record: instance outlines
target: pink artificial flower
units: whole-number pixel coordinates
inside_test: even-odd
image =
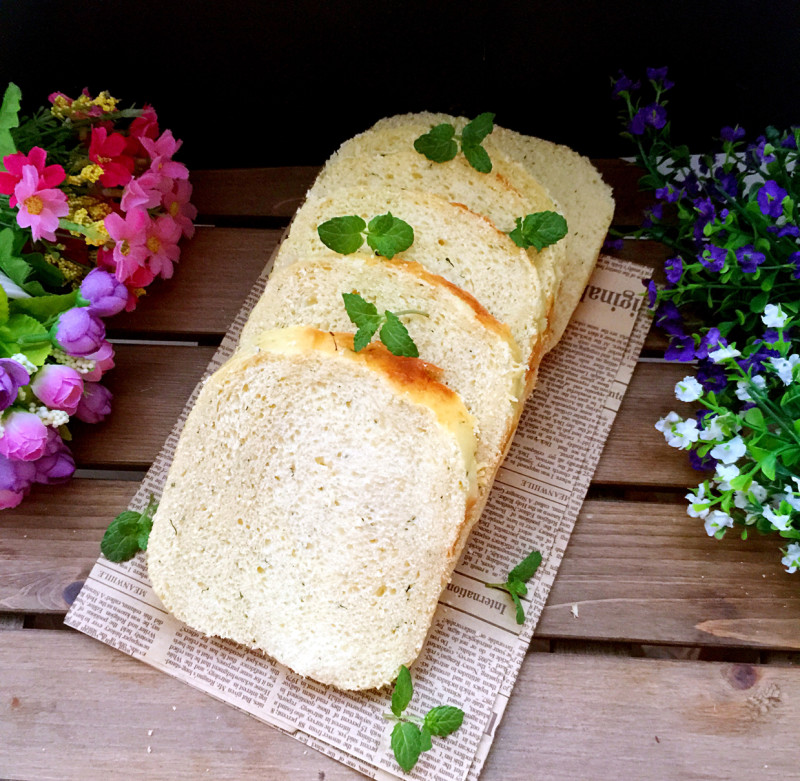
[[[14,192],[16,187],[22,179],[22,173],[24,166],[34,166],[39,174],[39,188],[55,188],[63,182],[66,175],[62,165],[45,165],[47,152],[39,147],[33,147],[27,156],[20,151],[4,157],[3,162],[7,172],[0,172],[0,193],[10,195],[9,205],[14,208],[18,202]]]
[[[168,214],[180,227],[185,237],[190,238],[194,235],[195,227],[193,223],[197,215],[197,208],[189,202],[192,192],[192,186],[188,180],[176,180],[171,191],[165,194],[162,199],[162,204]]]
[[[173,263],[177,261],[180,255],[178,244],[181,236],[181,227],[169,216],[165,215],[151,222],[148,228],[146,246],[151,254],[147,263],[148,267],[155,275],[159,275],[165,279],[171,278],[173,271]]]
[[[123,186],[131,180],[134,167],[134,158],[127,153],[127,144],[125,136],[118,133],[108,134],[106,127],[92,127],[92,132],[89,155],[91,161],[101,166],[104,172],[99,181],[105,187]]]
[[[101,384],[94,382],[85,382],[84,393],[75,415],[81,420],[87,423],[97,423],[102,421],[111,411],[111,403],[112,395],[110,391]]]
[[[98,382],[106,372],[115,367],[114,358],[114,350],[111,344],[107,341],[95,352],[86,357],[95,362],[95,368],[91,371],[83,374],[83,378],[84,382]]]
[[[64,411],[69,415],[74,415],[83,393],[84,381],[80,374],[74,369],[68,366],[59,364],[47,364],[38,370],[31,384],[31,390],[47,407]]]
[[[33,463],[17,460],[13,460],[0,456],[0,509],[6,509],[16,507],[21,501],[23,497],[29,493],[31,486],[35,479],[36,469]]]
[[[71,452],[55,429],[49,428],[47,442],[45,451],[41,458],[31,464],[35,469],[34,479],[37,483],[48,484],[57,484],[66,482],[75,471],[75,463]]]
[[[34,165],[24,165],[22,171],[22,178],[15,188],[14,193],[18,207],[17,222],[22,229],[30,227],[34,242],[42,238],[55,242],[55,231],[59,223],[59,218],[67,215],[69,211],[66,194],[59,189],[39,189],[39,173]]]
[[[131,209],[124,218],[115,212],[105,216],[104,224],[107,231],[115,243],[113,250],[113,261],[116,278],[122,282],[126,282],[134,276],[138,269],[145,267],[148,254],[148,249],[145,244],[148,238],[147,233],[148,227],[151,221],[146,211],[139,209]]]
[[[158,137],[159,133],[158,121],[156,113],[152,106],[144,105],[141,116],[136,118],[132,121],[128,131],[128,150],[134,156],[143,156],[147,153],[140,142],[144,138],[154,140]]]
[[[175,141],[171,131],[167,130],[155,141],[145,138],[141,139],[142,146],[146,149],[151,159],[150,171],[174,179],[188,179],[189,173],[185,165],[171,159],[183,143],[179,140]]]
[[[147,209],[154,208],[160,204],[164,194],[165,178],[148,171],[141,176],[130,180],[125,186],[120,204],[123,211],[128,212],[136,208]],[[166,179],[166,183],[171,186],[171,180]]]
[[[3,419],[3,432],[0,438],[0,455],[10,459],[25,461],[35,461],[44,454],[47,442],[47,428],[37,415],[19,410],[14,410]]]

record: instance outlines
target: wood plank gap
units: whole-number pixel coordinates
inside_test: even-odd
[[[274,230],[283,229],[289,224],[290,218],[285,216],[233,215],[217,215],[205,214],[198,217],[203,221],[208,223],[208,227],[240,228],[249,229],[265,229]]]
[[[77,468],[72,479],[113,480],[119,480],[137,482],[142,482],[147,470],[117,469],[87,468]]]

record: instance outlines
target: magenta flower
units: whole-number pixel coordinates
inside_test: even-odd
[[[0,456],[0,509],[6,509],[16,507],[25,495],[27,495],[35,478],[35,467],[31,462],[13,460]]]
[[[111,344],[106,341],[97,352],[91,354],[85,357],[95,361],[95,368],[91,371],[83,374],[83,378],[84,382],[96,382],[100,380],[104,373],[114,367],[114,350]]]
[[[35,395],[49,408],[61,410],[70,415],[74,414],[80,401],[83,391],[84,382],[80,374],[73,368],[58,364],[47,364],[37,372],[31,384],[31,388]]]
[[[45,452],[47,440],[47,428],[41,420],[35,414],[18,410],[14,410],[3,419],[3,433],[0,439],[0,455],[12,459],[24,461],[34,461],[41,457]]]
[[[84,385],[84,393],[75,415],[81,420],[87,423],[97,423],[102,421],[111,411],[111,403],[112,395],[110,391],[101,384],[94,382],[86,382]]]
[[[150,220],[147,212],[142,209],[133,209],[126,214],[125,219],[116,213],[109,214],[104,221],[105,228],[115,242],[113,250],[113,259],[116,267],[115,274],[118,280],[122,282],[128,281],[140,268],[145,267],[148,253],[145,243],[147,239],[147,230]]]
[[[40,177],[37,168],[32,165],[24,165],[22,169],[22,178],[13,191],[18,206],[17,223],[23,228],[30,227],[34,241],[44,238],[49,241],[55,241],[55,231],[58,226],[59,218],[68,215],[69,209],[65,193],[57,189],[40,189],[39,182]]]
[[[0,410],[8,408],[16,399],[19,388],[28,384],[30,380],[30,376],[27,370],[19,363],[12,359],[4,358],[0,360]]]
[[[85,277],[80,287],[80,294],[89,305],[88,309],[90,313],[103,318],[112,316],[122,311],[126,306],[129,294],[127,287],[112,274],[100,268],[95,268]]]
[[[105,326],[101,320],[83,307],[75,307],[60,314],[56,322],[51,329],[51,338],[56,345],[69,355],[82,357],[92,354],[102,346],[105,336]]]
[[[49,427],[45,453],[31,465],[35,468],[34,480],[38,483],[47,484],[57,484],[65,482],[72,476],[75,470],[75,462],[72,454],[56,430]]]
[[[172,186],[170,180],[148,171],[141,176],[130,180],[125,187],[120,204],[123,211],[128,212],[134,209],[149,209],[154,208],[160,204],[166,187]]]
[[[186,180],[176,180],[173,189],[164,195],[161,204],[180,227],[184,236],[190,238],[194,235],[195,229],[193,222],[197,215],[197,209],[189,202],[192,192],[192,185]]]
[[[173,263],[177,261],[180,255],[178,244],[181,236],[181,227],[169,216],[165,215],[151,222],[147,232],[146,246],[151,255],[148,261],[148,267],[155,274],[167,279],[173,275]]]
[[[33,165],[39,173],[39,187],[44,188],[54,188],[62,183],[66,175],[62,165],[46,165],[46,151],[39,147],[33,147],[27,156],[20,151],[4,157],[3,162],[7,172],[0,172],[0,193],[10,195],[9,206],[16,207],[17,199],[13,192],[22,179],[22,171],[25,165]]]
[[[151,159],[150,171],[174,180],[181,179],[188,179],[189,173],[185,165],[171,159],[182,145],[182,141],[174,139],[171,130],[166,130],[156,141],[146,138],[140,139],[143,146],[147,151]]]
[[[89,157],[91,161],[101,166],[104,172],[99,181],[105,187],[123,186],[129,182],[132,177],[135,163],[134,158],[127,153],[127,142],[126,137],[118,133],[109,134],[105,127],[99,126],[93,126],[89,152]]]

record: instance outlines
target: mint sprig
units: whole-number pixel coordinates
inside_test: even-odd
[[[122,562],[133,558],[139,550],[146,550],[153,524],[152,517],[158,505],[151,494],[147,507],[143,512],[125,511],[116,516],[107,529],[101,542],[101,551],[106,558],[114,562]]]
[[[461,150],[472,167],[482,173],[489,173],[492,169],[492,164],[488,154],[482,144],[485,138],[492,132],[495,114],[486,112],[479,115],[465,126],[460,135],[456,134],[454,126],[448,122],[437,125],[414,141],[415,150],[433,162],[446,162],[455,158],[459,150],[459,140],[461,145]]]
[[[396,721],[391,736],[391,746],[397,762],[405,772],[409,772],[415,765],[422,753],[432,748],[432,736],[445,737],[456,731],[463,723],[464,711],[454,706],[445,705],[432,708],[423,718],[403,714],[413,698],[413,686],[410,673],[406,666],[401,666],[392,695],[391,704],[392,714],[385,714],[385,718]]]
[[[486,588],[494,588],[506,591],[511,597],[516,607],[516,620],[517,624],[523,624],[525,619],[524,609],[520,597],[527,594],[527,588],[526,584],[534,575],[542,561],[542,556],[540,552],[534,551],[510,571],[506,583],[485,583]]]
[[[532,246],[538,251],[557,242],[566,236],[568,229],[567,222],[563,216],[553,211],[544,211],[530,214],[522,218],[516,218],[516,228],[509,233],[510,238],[521,248],[526,249]]]
[[[396,313],[386,310],[381,314],[373,303],[367,301],[358,293],[343,293],[344,306],[350,319],[358,328],[354,338],[354,351],[359,352],[369,344],[376,332],[379,332],[380,339],[393,355],[407,357],[419,357],[419,352],[406,327],[400,320],[400,316],[412,314],[428,316],[426,313],[415,310],[404,310]]]
[[[317,231],[321,241],[330,249],[341,254],[351,254],[360,249],[364,242],[379,255],[391,259],[397,254],[408,249],[414,241],[414,232],[412,226],[388,212],[386,214],[376,216],[367,224],[364,219],[356,215],[336,217],[319,224]]]

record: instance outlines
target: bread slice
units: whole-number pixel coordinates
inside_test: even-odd
[[[397,258],[418,263],[431,273],[438,275],[471,294],[498,320],[508,326],[532,375],[540,359],[547,319],[545,301],[537,272],[526,253],[487,219],[472,212],[463,205],[450,203],[440,196],[415,190],[382,189],[362,190],[344,188],[336,191],[335,197],[309,197],[295,215],[290,231],[275,258],[274,268],[279,269],[299,260],[333,260],[343,257],[324,246],[316,231],[320,224],[335,217],[357,215],[368,221],[375,216],[389,212],[411,225],[414,231],[414,243]],[[373,257],[374,253],[365,242],[357,254]]]
[[[377,343],[355,354],[350,335],[295,328],[264,333],[250,349],[241,351],[206,382],[185,424],[154,520],[147,556],[152,585],[169,612],[204,634],[223,637],[262,650],[297,673],[343,689],[370,689],[391,682],[402,664],[410,665],[420,651],[443,587],[448,583],[475,492],[473,422],[457,395],[435,379],[435,370],[414,358],[396,358]]]
[[[558,205],[567,221],[569,231],[565,243],[565,260],[564,273],[558,290],[546,350],[550,349],[557,343],[566,327],[591,275],[614,215],[614,202],[612,192],[590,160],[567,147],[501,127],[497,125],[483,143],[493,161],[499,154],[508,157],[520,164],[543,186]],[[428,127],[443,123],[454,124],[459,133],[468,120],[463,117],[455,117],[445,114],[424,113],[400,115],[382,120],[374,125],[375,130],[398,126]]]
[[[474,212],[484,215],[502,232],[509,233],[516,227],[516,219],[531,213],[543,211],[561,211],[559,207],[536,179],[522,166],[501,153],[495,153],[492,159],[493,169],[489,174],[477,172],[461,153],[449,162],[434,163],[415,150],[413,144],[415,139],[430,129],[429,115],[407,115],[395,122],[384,120],[380,125],[345,142],[326,163],[308,194],[317,197],[334,197],[338,189],[421,190],[439,195],[451,202],[462,204]],[[551,308],[560,283],[564,265],[565,248],[563,240],[538,252],[533,247],[527,251],[538,272],[547,309]]]
[[[480,497],[487,494],[517,423],[523,400],[525,366],[521,363],[519,350],[507,327],[494,319],[473,297],[439,277],[426,272],[419,264],[365,256],[340,256],[335,259],[297,262],[274,273],[264,293],[252,311],[240,337],[240,345],[246,346],[254,343],[262,331],[294,325],[301,325],[326,331],[356,330],[345,309],[342,294],[356,292],[382,312],[388,309],[396,313],[410,310],[425,313],[401,317],[418,349],[420,358],[442,369],[441,381],[461,396],[468,411],[474,416],[478,434],[477,459]]]

